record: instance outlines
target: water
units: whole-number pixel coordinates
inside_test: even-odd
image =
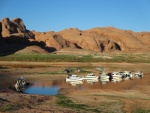
[[[34,87],[31,86],[27,88],[26,89],[24,93],[30,94],[34,94],[47,95],[57,95],[58,93],[59,87],[55,86],[49,87],[38,87],[40,86]]]
[[[58,71],[62,73],[65,71],[63,70],[67,67],[51,67],[25,68],[18,68],[20,67],[12,68],[0,69],[0,89],[2,89],[9,86],[10,85],[14,86],[14,85],[19,77],[22,76],[26,79],[27,83],[28,82],[33,84],[31,85],[26,88],[24,93],[29,94],[48,95],[57,95],[61,89],[69,90],[72,89],[80,90],[93,89],[97,89],[101,90],[102,89],[121,90],[125,90],[136,89],[136,87],[145,87],[145,85],[150,85],[150,79],[149,75],[150,71],[149,69],[150,65],[148,64],[126,64],[116,63],[112,64],[102,63],[99,65],[94,65],[89,68],[83,67],[81,69],[94,73],[96,76],[98,72],[95,68],[96,67],[104,67],[104,72],[123,71],[143,71],[144,74],[148,74],[142,79],[138,79],[122,81],[118,83],[108,82],[109,83],[98,81],[86,81],[75,83],[76,82],[69,83],[71,82],[65,82],[65,73],[61,75],[57,74],[58,75],[48,74],[50,72],[55,73]],[[50,78],[52,77],[57,77],[55,78]],[[52,79],[57,79],[55,80],[50,80]],[[81,75],[85,75],[83,74],[81,73]],[[141,90],[144,91],[146,90]]]
[[[58,94],[60,89],[63,88],[70,90],[71,89],[81,90],[92,89],[103,89],[120,90],[129,90],[135,87],[141,85],[143,85],[148,84],[146,83],[144,78],[142,79],[141,79],[136,78],[132,80],[128,80],[117,82],[118,83],[110,82],[102,82],[98,80],[98,81],[89,80],[87,81],[88,80],[77,82],[65,82],[65,80],[64,79],[58,80],[47,80],[36,82],[34,82],[31,86],[27,87],[24,93],[31,94],[48,95],[56,95]]]
[[[31,85],[26,88],[24,93],[29,94],[33,94],[48,95],[57,95],[60,88],[58,84],[56,84],[60,81],[54,80],[46,80],[44,81],[40,81],[31,83]]]

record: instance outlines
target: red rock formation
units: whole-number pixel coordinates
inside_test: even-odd
[[[64,39],[62,36],[57,33],[53,32],[43,32],[45,33],[41,32],[42,33],[33,31],[34,36],[35,34],[35,39],[40,42],[44,42],[45,43],[47,47],[54,47],[58,50],[62,49],[63,48],[79,48],[76,44]]]
[[[88,32],[94,32],[96,36],[97,33],[97,37],[99,35],[103,36],[108,39],[114,42],[120,46],[121,51],[133,51],[146,50],[150,50],[150,47],[149,49],[148,45],[150,42],[150,34],[149,32],[146,36],[147,38],[144,37],[143,39],[141,38],[139,34],[141,33],[136,33],[132,31],[126,30],[122,30],[110,27],[105,27],[107,28],[96,28],[85,31]],[[145,38],[146,40],[148,40],[144,42]]]
[[[14,33],[18,33],[17,32],[16,26],[8,19],[10,18],[4,18],[1,23],[2,23],[2,37],[6,37],[11,35],[10,34]]]
[[[62,40],[68,41],[68,42],[77,45],[74,47],[78,47],[84,49],[101,52],[112,52],[119,51],[124,52],[131,51],[135,52],[140,51],[149,51],[150,49],[150,33],[146,33],[142,32],[143,33],[137,33],[132,31],[126,30],[122,30],[111,27],[107,27],[105,28],[95,28],[83,31],[79,30],[76,28],[74,28],[66,29],[56,33],[55,32],[51,32],[41,33],[38,35],[34,32],[35,36],[36,39],[40,39],[40,41],[44,41],[45,42],[47,46],[52,46],[57,48],[57,50],[59,50],[67,46],[63,45],[65,44]],[[53,37],[54,35],[59,36],[59,38],[55,38]]]
[[[42,32],[30,31],[26,29],[26,27],[23,22],[21,18],[16,18],[11,21],[10,22],[9,18],[4,18],[0,23],[0,37],[4,38],[8,38],[8,40],[3,42],[5,43],[6,42],[10,44],[16,43],[19,44],[24,43],[22,44],[33,45],[37,45],[42,47],[43,48],[47,48],[50,50],[60,50],[65,48],[76,49],[84,49],[92,51],[101,52],[125,52],[129,51],[133,52],[144,51],[150,51],[150,33],[148,32],[143,32],[139,33],[128,30],[123,30],[117,29],[113,27],[95,28],[83,31],[76,28],[72,28],[63,30],[59,32],[49,31],[51,32]]]
[[[9,18],[4,18],[1,22],[2,26],[1,28],[2,30],[2,34],[1,32],[2,36],[3,37],[16,36],[30,38],[34,38],[34,35],[28,30],[26,28],[22,20],[23,19],[17,18],[16,18],[11,21],[10,22]]]
[[[26,27],[23,22],[22,19],[18,18],[16,18],[12,20],[12,24],[13,23],[16,25],[17,29],[17,33],[26,33]]]

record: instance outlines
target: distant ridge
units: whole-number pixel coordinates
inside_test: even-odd
[[[24,24],[22,19],[18,18],[12,19],[14,20],[9,20],[9,18],[5,18],[0,21],[0,47],[1,45],[0,52],[2,54],[11,54],[26,48],[26,47],[30,46],[34,46],[34,48],[39,47],[42,49],[41,52],[50,52],[59,51],[67,49],[74,50],[74,49],[83,50],[88,50],[96,52],[107,53],[121,52],[122,53],[129,52],[133,53],[140,52],[145,52],[150,51],[150,33],[148,32],[134,32],[130,30],[122,30],[112,27],[107,27],[99,28],[99,27],[86,30],[80,30],[77,28],[73,28],[65,29],[61,31],[57,32],[52,31],[46,32],[41,32],[31,31],[27,30],[25,25]]]

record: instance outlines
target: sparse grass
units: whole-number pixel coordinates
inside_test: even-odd
[[[57,98],[56,104],[57,104],[64,107],[75,109],[80,110],[89,111],[97,113],[100,113],[101,111],[95,108],[90,107],[84,104],[77,104],[73,102],[70,98],[63,95],[58,95]]]
[[[109,113],[109,112],[117,109],[118,108],[119,108],[117,112],[117,113],[123,113],[127,112],[123,110],[124,99],[129,100],[135,101],[133,102],[137,104],[135,105],[131,107],[133,107],[133,111],[130,113],[150,113],[150,110],[145,109],[140,107],[140,105],[138,105],[139,103],[134,100],[139,99],[140,99],[144,101],[145,100],[149,100],[149,98],[138,97],[130,96],[113,95],[103,94],[101,95],[94,95],[97,96],[101,96],[102,98],[104,97],[110,100],[114,101],[114,100],[119,102],[106,102],[108,101],[101,103],[100,107],[102,112],[107,110],[108,112]],[[120,109],[120,112],[119,111]]]
[[[7,104],[1,107],[0,110],[1,112],[12,111],[12,110],[16,110],[20,109],[23,105],[19,104],[15,103],[17,104]]]
[[[49,54],[40,54],[36,53],[38,54],[14,54],[6,56],[1,56],[0,59],[2,61],[34,61],[36,62],[40,61],[51,62],[63,62],[61,61],[66,62],[122,62],[139,63],[150,63],[150,55],[148,54],[117,54],[115,55],[107,54],[107,56],[108,57],[103,57],[103,53],[102,55],[85,55],[81,56],[77,55],[65,55]],[[111,60],[110,58],[106,58],[109,57],[111,57]]]
[[[138,108],[134,110],[130,113],[150,113],[150,110],[146,110]]]

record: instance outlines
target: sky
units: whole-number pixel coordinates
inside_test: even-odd
[[[114,27],[120,29],[127,30],[131,30],[135,32],[141,32],[146,31],[150,32],[150,0],[0,0],[0,20],[4,19],[3,18],[7,17],[11,20],[15,18],[21,18],[23,21],[25,25],[28,30],[33,30],[41,32],[53,31],[57,32],[65,29],[72,28],[77,28],[80,30],[86,30],[91,29],[97,27],[109,27],[107,26]]]

